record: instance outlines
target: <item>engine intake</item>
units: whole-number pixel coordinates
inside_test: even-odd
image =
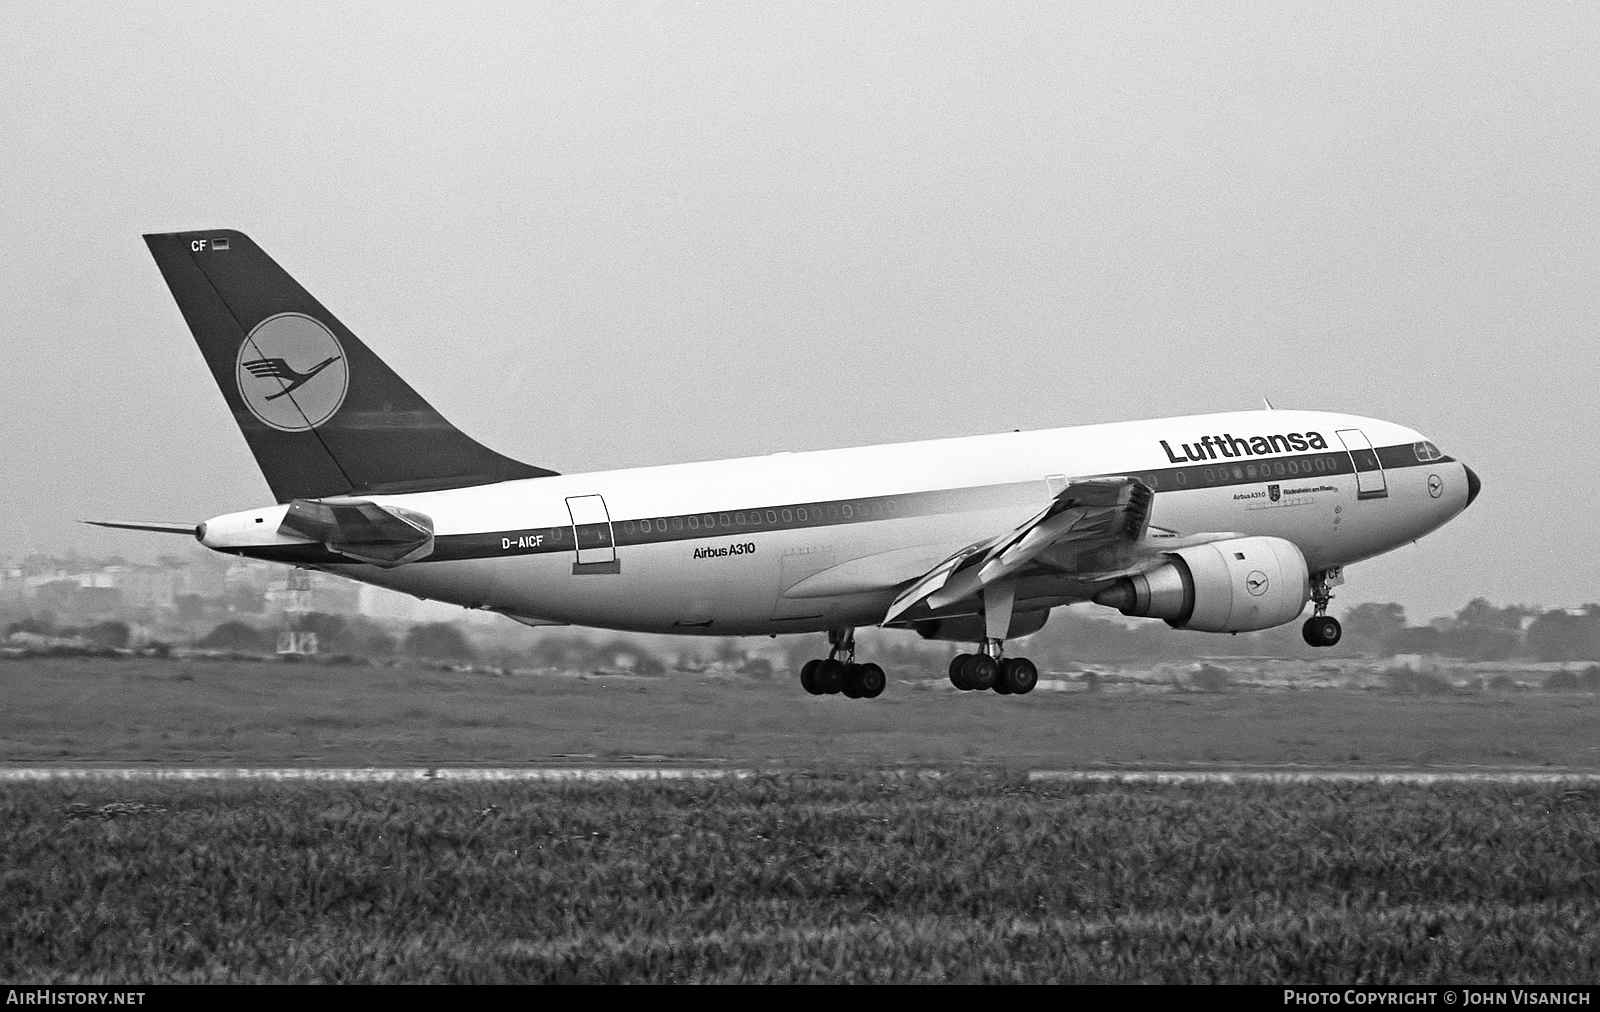
[[[1247,537],[1193,546],[1168,553],[1166,563],[1145,573],[1120,579],[1094,596],[1093,602],[1119,610],[1123,615],[1162,618],[1173,628],[1217,632],[1240,632],[1271,628],[1291,621],[1301,613],[1309,596],[1309,571],[1303,555],[1294,543],[1273,537]]]

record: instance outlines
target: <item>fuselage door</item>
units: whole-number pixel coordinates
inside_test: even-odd
[[[1336,434],[1348,452],[1353,462],[1358,484],[1358,499],[1387,498],[1386,480],[1378,456],[1364,433],[1358,429],[1337,430]]]
[[[617,563],[612,526],[607,508],[602,496],[595,494],[567,498],[566,502],[572,522],[577,555],[574,572],[616,571]]]

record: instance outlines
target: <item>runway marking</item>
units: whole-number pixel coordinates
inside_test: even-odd
[[[1600,783],[1600,773],[1519,771],[1342,771],[1338,770],[1158,771],[1069,771],[1035,770],[1027,774],[1030,782],[1063,783],[1107,783],[1137,785],[1262,784],[1394,784],[1416,786],[1443,784],[1537,784]]]
[[[57,781],[120,782],[221,782],[226,781],[387,783],[486,782],[576,783],[741,780],[761,775],[786,776],[830,776],[829,771],[736,769],[705,767],[495,767],[329,768],[303,767],[235,768],[212,767],[0,767],[0,784]],[[1033,770],[1026,777],[1032,783],[1095,783],[1133,785],[1390,784],[1421,786],[1441,784],[1600,784],[1600,772],[1571,772],[1515,770],[1399,770],[1377,771],[1248,769],[1244,770]],[[870,771],[872,776],[934,780],[960,773],[949,770],[900,768]]]
[[[341,782],[362,783],[403,782],[599,782],[636,781],[692,781],[747,778],[756,775],[753,770],[706,768],[496,768],[474,767],[389,768],[185,768],[157,767],[107,768],[60,767],[0,768],[0,783],[34,782],[68,780],[99,781],[189,781]]]

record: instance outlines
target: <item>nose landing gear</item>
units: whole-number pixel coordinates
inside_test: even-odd
[[[1328,606],[1332,599],[1331,587],[1342,583],[1342,569],[1336,568],[1311,574],[1311,596],[1314,606],[1314,613],[1303,625],[1302,634],[1305,642],[1312,647],[1332,647],[1338,643],[1342,635],[1342,626],[1337,619],[1326,614]]]
[[[802,666],[800,676],[803,688],[812,695],[842,694],[850,698],[874,698],[882,693],[886,685],[886,676],[882,668],[874,663],[860,664],[855,662],[854,628],[845,627],[828,631],[831,648],[827,659],[812,659]]]

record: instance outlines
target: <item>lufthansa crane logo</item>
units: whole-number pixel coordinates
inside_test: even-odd
[[[1269,583],[1268,577],[1264,572],[1257,570],[1249,573],[1245,580],[1246,588],[1251,595],[1259,597],[1266,593]]]
[[[314,429],[332,417],[342,404],[348,389],[348,369],[343,350],[333,333],[320,321],[301,313],[283,313],[268,318],[257,325],[240,345],[236,370],[238,387],[243,402],[260,421],[276,430],[292,432]]]
[[[1427,485],[1430,496],[1434,498],[1438,498],[1442,495],[1443,489],[1443,482],[1441,477],[1437,474],[1430,474],[1427,480]]]

